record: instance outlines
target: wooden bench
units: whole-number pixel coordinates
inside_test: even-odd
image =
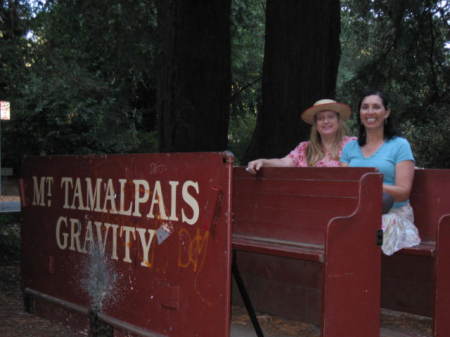
[[[450,170],[424,169],[416,169],[411,199],[411,204],[414,210],[415,223],[419,230],[422,242],[419,246],[402,250],[390,257],[382,256],[382,306],[390,309],[432,317],[433,323],[433,337],[445,337],[450,336],[450,186]]]
[[[237,260],[237,264],[255,307],[259,311],[282,315],[286,317],[320,324],[323,337],[379,337],[380,291],[380,247],[376,245],[381,225],[381,188],[382,176],[372,168],[264,168],[254,177],[241,168],[234,168],[232,206],[233,213],[232,234],[232,244]]]

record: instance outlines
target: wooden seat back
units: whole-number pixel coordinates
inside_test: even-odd
[[[422,242],[436,242],[438,224],[441,217],[446,214],[450,214],[450,203],[448,198],[450,191],[450,170],[428,169],[416,169],[415,172],[413,187],[410,200],[412,206],[414,210],[415,224],[418,227]]]
[[[253,237],[292,242],[299,242],[315,245],[324,245],[325,241],[327,225],[332,218],[339,216],[347,216],[352,214],[358,206],[360,178],[368,172],[375,172],[374,168],[283,168],[263,168],[256,177],[248,173],[241,167],[235,167],[233,175],[233,235]]]

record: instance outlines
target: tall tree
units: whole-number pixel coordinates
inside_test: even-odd
[[[188,151],[214,151],[226,149],[229,114],[231,78],[230,63],[230,10],[231,0],[213,0],[207,1],[185,0],[160,0],[159,25],[161,35],[160,74],[158,89],[159,147],[161,152]]]
[[[299,113],[320,98],[332,98],[335,94],[336,79],[340,55],[339,33],[340,29],[340,0],[324,0],[320,1],[310,0],[299,1],[295,0],[267,0],[266,11],[266,38],[262,88],[262,107],[257,117],[256,128],[247,155],[247,160],[259,157],[271,157],[285,155],[287,151],[295,146],[299,141],[308,137],[308,126],[299,120]]]

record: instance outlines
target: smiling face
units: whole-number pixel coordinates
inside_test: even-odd
[[[315,123],[317,131],[321,136],[328,136],[333,135],[338,131],[339,125],[339,118],[337,113],[333,111],[320,111],[322,112],[318,112],[315,116]]]
[[[360,108],[360,119],[362,123],[366,129],[383,129],[385,120],[389,117],[390,110],[386,108],[381,97],[377,95],[369,95],[364,98],[361,103]]]

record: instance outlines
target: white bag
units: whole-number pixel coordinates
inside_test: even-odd
[[[387,213],[382,216],[383,241],[382,250],[386,255],[391,255],[403,248],[411,247],[420,244],[421,240],[417,228],[414,224],[414,216],[412,207],[408,204],[397,208],[393,208]]]

